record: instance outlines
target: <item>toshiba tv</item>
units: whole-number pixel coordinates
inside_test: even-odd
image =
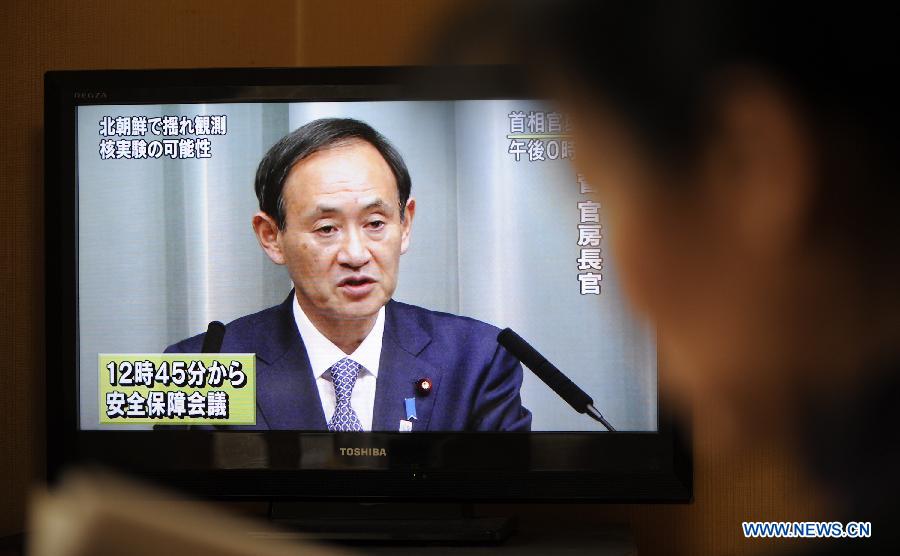
[[[581,153],[568,135],[568,117],[527,89],[514,67],[422,68],[233,69],[48,72],[45,81],[45,148],[48,459],[51,478],[73,464],[98,463],[209,496],[279,500],[299,499],[472,501],[485,500],[685,501],[691,497],[691,462],[687,437],[658,393],[657,330],[633,314],[622,292],[602,206],[571,164]],[[533,346],[529,356],[502,338],[507,327],[518,345]]]

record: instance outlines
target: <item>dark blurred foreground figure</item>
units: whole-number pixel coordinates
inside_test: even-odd
[[[896,7],[868,3],[712,2],[519,2],[497,5],[459,26],[471,35],[455,40],[529,65],[541,87],[572,116],[578,166],[602,202],[618,269],[636,307],[657,322],[669,373],[667,386],[687,402],[699,400],[715,409],[715,420],[734,442],[781,441],[793,447],[848,520],[873,521],[872,540],[822,541],[814,549],[849,552],[884,551],[897,544],[900,468],[900,217],[897,213],[898,57]]]

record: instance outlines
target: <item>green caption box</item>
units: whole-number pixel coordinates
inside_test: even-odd
[[[255,373],[255,354],[218,353],[214,354],[99,354],[99,418],[101,424],[205,425],[254,425],[256,420]]]

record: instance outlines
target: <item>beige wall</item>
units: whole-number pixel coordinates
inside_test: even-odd
[[[42,82],[44,70],[56,69],[143,68],[226,66],[282,66],[295,64],[298,7],[290,1],[243,2],[239,1],[91,1],[7,0],[2,8],[0,103],[2,110],[0,145],[0,267],[0,353],[4,353],[3,386],[0,390],[0,535],[20,530],[26,491],[33,480],[43,476],[43,310]]]
[[[21,530],[27,489],[43,477],[43,360],[42,93],[42,73],[49,69],[408,64],[424,59],[418,42],[454,3],[449,1],[406,1],[292,2],[284,0],[250,1],[89,1],[7,0],[3,5],[2,49],[0,168],[0,351],[4,355],[3,386],[0,390],[0,536]],[[793,466],[778,453],[761,450],[719,454],[713,439],[706,432],[703,406],[695,409],[697,424],[696,502],[688,506],[577,506],[582,522],[631,522],[643,554],[745,554],[767,546],[740,539],[740,520],[822,518]],[[525,522],[556,522],[566,507],[554,506],[516,507]]]

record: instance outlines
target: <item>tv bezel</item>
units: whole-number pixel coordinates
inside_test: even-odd
[[[497,501],[687,502],[692,498],[693,473],[689,428],[675,415],[663,396],[659,398],[657,432],[407,433],[338,433],[291,431],[200,431],[194,430],[116,431],[78,430],[78,300],[77,109],[80,105],[394,100],[527,99],[538,97],[527,83],[523,69],[510,66],[435,67],[245,68],[153,70],[50,71],[45,74],[44,161],[46,317],[47,478],[53,482],[68,467],[78,464],[100,464],[209,497],[233,499],[395,501],[410,500]],[[383,456],[345,456],[338,449],[362,447],[385,449]],[[215,455],[236,448],[243,464]]]

